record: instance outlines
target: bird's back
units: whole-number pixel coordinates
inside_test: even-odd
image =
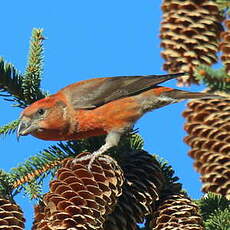
[[[98,78],[82,81],[72,84],[66,87],[59,91],[59,93],[65,94],[68,100],[73,106],[76,109],[92,109],[114,100],[135,95],[148,90],[157,86],[157,85],[166,81],[183,75],[181,72],[180,74],[158,75],[136,76],[122,76],[118,77]]]

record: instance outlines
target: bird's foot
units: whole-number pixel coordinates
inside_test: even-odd
[[[111,158],[108,156],[104,155],[102,156],[103,152],[102,154],[100,151],[96,151],[91,154],[84,156],[83,156],[79,158],[75,158],[72,163],[75,164],[79,162],[85,161],[89,161],[88,166],[88,170],[91,171],[92,167],[93,164],[96,158],[97,158],[102,161],[104,161],[109,164],[112,162]]]
[[[94,163],[95,159],[100,157],[102,154],[100,151],[97,151],[93,153],[92,152],[91,156],[88,166],[88,170],[91,171],[92,165]]]
[[[73,161],[74,164],[78,162],[86,161],[89,160],[88,166],[88,170],[91,171],[92,165],[96,158],[100,157],[103,153],[107,151],[110,147],[108,144],[104,144],[106,145],[103,145],[100,149],[96,151],[91,154],[89,154],[85,156],[83,156],[79,158],[75,158]],[[108,157],[104,156],[99,160],[103,160],[109,163],[111,163],[111,161]]]
[[[80,157],[81,158],[76,158],[72,161],[74,165],[75,164],[79,162],[86,161],[87,161],[91,159],[92,155],[93,154],[88,154],[88,155]]]

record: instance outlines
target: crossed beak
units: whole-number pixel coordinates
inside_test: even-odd
[[[24,136],[29,134],[34,131],[37,130],[37,126],[32,123],[31,119],[21,118],[20,117],[20,121],[18,126],[16,136],[17,134],[17,140],[19,140],[20,136]]]

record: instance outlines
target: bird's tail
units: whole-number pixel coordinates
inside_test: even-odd
[[[209,93],[195,92],[191,92],[165,87],[158,86],[160,87],[155,87],[154,89],[146,91],[139,95],[139,101],[141,102],[142,110],[144,113],[152,110],[160,108],[167,105],[179,102],[184,100],[191,99],[212,99],[216,98],[221,99],[226,99],[226,97],[221,96]]]
[[[180,90],[174,89],[170,91],[166,91],[162,93],[162,96],[168,97],[179,101],[181,100],[192,99],[208,99],[221,98],[225,98],[225,97],[209,93],[195,92],[191,92]]]

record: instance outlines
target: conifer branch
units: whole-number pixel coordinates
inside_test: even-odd
[[[85,143],[85,145],[79,145],[79,143],[72,141],[73,142],[59,143],[56,146],[54,145],[29,158],[29,159],[22,163],[17,167],[12,169],[9,173],[10,177],[13,182],[13,188],[18,190],[13,194],[16,195],[23,187],[27,183],[29,184],[36,180],[37,180],[38,184],[41,184],[44,178],[50,174],[54,174],[53,170],[55,171],[59,165],[61,165],[63,159],[76,156],[76,155],[84,150],[86,151],[88,143]]]
[[[24,75],[22,79],[22,83],[23,93],[27,104],[30,104],[35,101],[45,97],[45,93],[41,91],[40,87],[41,79],[43,64],[43,43],[44,37],[42,33],[44,31],[41,29],[33,29],[32,33],[32,37],[30,43],[30,47],[28,61],[27,67]]]
[[[0,135],[6,135],[10,134],[15,133],[16,130],[19,122],[18,120],[13,120],[15,121],[12,121],[7,124],[4,124],[6,125],[0,127]]]
[[[37,199],[37,200],[42,198],[42,183],[37,182],[36,180],[32,180],[31,182],[27,184],[22,186],[24,189],[25,194],[31,199]]]
[[[10,101],[17,103],[16,107],[17,106],[24,108],[26,105],[24,101],[24,96],[22,86],[22,77],[15,68],[12,64],[4,62],[3,58],[0,58],[0,96],[4,97],[5,100]]]
[[[24,176],[22,176],[18,179],[14,180],[13,187],[14,188],[16,188],[23,185],[24,184],[28,183],[30,184],[35,180],[39,178],[41,178],[40,183],[37,184],[40,184],[45,177],[50,173],[49,171],[53,169],[56,165],[57,166],[61,164],[60,162],[62,161],[55,161],[51,163],[48,163],[41,168],[35,169],[35,168],[30,170],[30,174],[29,172],[29,168],[25,166],[26,169],[28,169],[23,171],[20,169],[16,169],[21,172],[20,173],[21,175],[24,174]],[[15,175],[13,175],[13,178],[15,178]]]
[[[181,192],[181,188],[182,186],[179,182],[178,184],[179,177],[175,176],[175,172],[172,167],[172,166],[168,164],[168,162],[161,158],[158,159],[158,160],[160,163],[162,172],[165,178],[166,182],[165,184],[167,188],[164,189],[167,190],[171,190],[173,187],[173,190],[177,190],[176,192]],[[176,191],[172,191],[174,192]]]
[[[223,11],[227,14],[230,14],[230,10],[229,12],[230,8],[230,1],[228,0],[216,0],[217,3],[219,8],[221,8],[219,9]]]
[[[49,148],[42,151],[38,154],[29,158],[29,159],[22,163],[17,167],[12,169],[9,174],[14,182],[12,187],[17,189],[21,190],[20,186],[25,185],[23,184],[29,183],[35,180],[40,180],[41,183],[46,176],[51,173],[54,168],[60,165],[63,159],[76,156],[79,152],[89,151],[90,145],[88,141],[83,140],[79,142],[71,141],[64,143],[59,143],[56,145],[50,146]]]
[[[129,138],[130,145],[131,149],[138,150],[144,149],[143,148],[144,144],[144,140],[143,139],[138,133],[133,133],[135,134],[131,134],[131,138]]]
[[[210,217],[216,209],[217,210],[222,210],[222,211],[227,208],[230,208],[230,200],[228,200],[223,196],[217,194],[211,193],[207,193],[204,197],[197,201],[196,201],[199,206],[200,207],[202,216],[204,220],[205,221],[210,218]]]
[[[13,181],[9,174],[10,173],[5,172],[4,170],[0,169],[0,196],[3,197],[4,197],[8,199],[13,200],[12,193],[12,189]]]
[[[206,228],[204,229],[211,230],[229,230],[230,228],[230,208],[226,208],[223,210],[217,209],[210,215],[208,220],[204,223]]]
[[[30,182],[36,179],[42,179],[39,181],[42,181],[46,175],[47,176],[51,171],[51,170],[60,164],[62,160],[70,156],[65,153],[61,147],[66,145],[61,143],[57,145],[59,146],[51,146],[47,149],[44,150],[38,154],[32,157],[31,157],[23,163],[22,163],[16,168],[11,169],[9,173],[11,177],[14,182],[13,184],[13,188],[16,188],[22,185]]]
[[[5,100],[15,102],[14,106],[22,107],[23,108],[37,100],[43,98],[49,94],[41,90],[40,87],[43,59],[43,42],[44,38],[42,34],[42,29],[34,29],[32,33],[32,37],[30,45],[30,49],[27,67],[24,76],[20,75],[13,65],[9,63],[5,63],[1,57],[0,60],[0,93],[4,92],[1,96],[5,97]]]
[[[223,91],[227,93],[229,93],[230,91],[230,76],[228,75],[227,74],[224,68],[219,69],[217,70],[213,69],[208,66],[204,65],[200,65],[195,73],[195,76],[197,80],[201,81],[212,91]]]

